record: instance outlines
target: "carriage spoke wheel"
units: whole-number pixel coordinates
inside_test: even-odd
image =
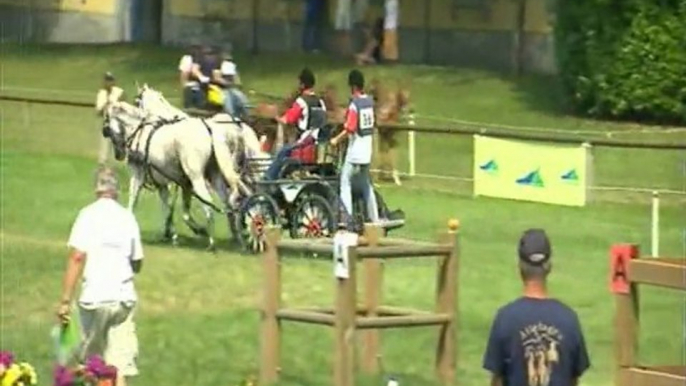
[[[320,196],[312,195],[302,199],[293,212],[290,230],[291,238],[308,238],[331,237],[335,229],[335,218],[334,213],[330,204],[327,200]]]
[[[237,217],[237,221],[236,228],[239,234],[239,240],[245,250],[254,253],[258,253],[264,251],[266,246],[266,228],[278,224],[278,209],[275,202],[268,196],[263,194],[259,194],[250,197],[244,202]]]

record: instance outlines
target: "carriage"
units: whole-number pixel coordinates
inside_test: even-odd
[[[252,252],[258,252],[264,249],[264,230],[271,225],[278,225],[287,230],[292,238],[309,238],[332,237],[340,222],[352,223],[358,232],[362,230],[363,224],[367,220],[358,183],[353,183],[353,219],[348,219],[339,199],[339,168],[345,152],[328,145],[334,128],[330,125],[320,129],[317,144],[306,146],[295,151],[279,171],[277,180],[267,180],[263,177],[272,160],[268,159],[246,159],[242,166],[244,178],[255,193],[242,199],[237,212],[231,217],[232,230],[245,250]],[[375,190],[379,211],[379,218],[384,219],[382,226],[386,232],[402,227],[405,222],[403,210],[390,211],[379,193]]]

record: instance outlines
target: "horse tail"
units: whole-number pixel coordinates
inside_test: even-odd
[[[230,148],[229,138],[226,132],[215,128],[212,132],[212,144],[215,157],[221,173],[231,187],[234,193],[238,193],[238,189],[242,190],[244,194],[249,195],[252,194],[245,184],[241,181],[240,174],[236,171],[235,166],[236,164]]]

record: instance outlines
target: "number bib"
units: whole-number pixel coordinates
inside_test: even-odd
[[[374,110],[371,106],[360,110],[358,114],[359,119],[358,122],[359,129],[358,134],[361,136],[367,136],[372,134],[372,131],[375,125],[375,119]]]

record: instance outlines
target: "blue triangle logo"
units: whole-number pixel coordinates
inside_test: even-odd
[[[541,178],[539,170],[534,171],[530,172],[516,180],[517,184],[536,187],[544,187],[544,183],[542,178]]]
[[[579,181],[579,177],[576,171],[576,169],[572,169],[562,174],[561,179],[565,181],[572,182],[577,182]]]
[[[499,168],[498,165],[495,161],[495,160],[492,159],[487,162],[478,166],[483,171],[487,173],[492,174],[497,173]]]

